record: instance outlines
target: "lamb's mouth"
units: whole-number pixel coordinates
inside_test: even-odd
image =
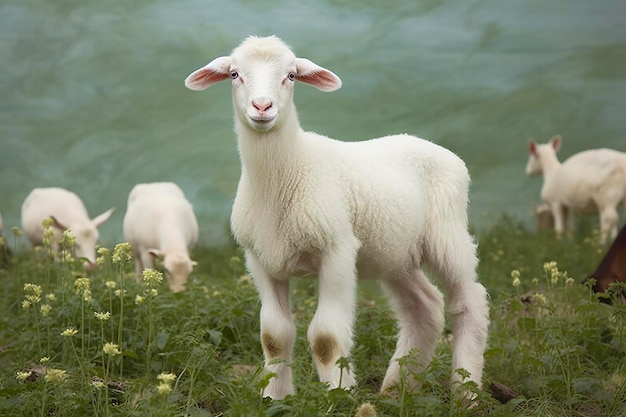
[[[272,116],[254,117],[248,116],[249,121],[254,130],[265,131],[270,129],[274,124],[277,118],[276,116]]]

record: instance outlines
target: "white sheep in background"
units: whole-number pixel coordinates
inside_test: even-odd
[[[444,303],[442,294],[428,279],[422,270],[422,262],[427,262],[441,278],[447,294],[454,326],[453,369],[463,368],[469,371],[471,380],[480,385],[488,327],[488,302],[485,288],[475,281],[477,261],[474,242],[467,230],[468,173],[464,162],[447,149],[413,136],[398,135],[357,143],[342,142],[301,130],[293,100],[294,80],[308,83],[325,92],[340,89],[341,81],[334,73],[294,54],[278,37],[248,38],[228,56],[219,57],[189,75],[184,83],[192,90],[202,90],[219,81],[232,79],[235,121],[242,171],[231,217],[231,226],[236,240],[245,250],[247,266],[261,297],[261,335],[267,370],[275,373],[263,395],[279,399],[294,393],[291,366],[295,332],[289,304],[289,278],[293,275],[317,274],[319,286],[318,306],[308,330],[308,337],[320,379],[334,387],[351,387],[355,382],[352,372],[336,365],[338,358],[349,357],[353,341],[357,278],[379,277],[399,318],[399,339],[381,388],[384,392],[399,382],[401,371],[397,360],[416,348],[425,367],[431,359],[444,325]]]
[[[129,195],[127,209],[123,223],[124,239],[130,243],[135,260],[136,272],[139,278],[144,268],[154,268],[154,257],[163,256],[163,265],[166,270],[170,289],[175,292],[183,290],[196,263],[190,259],[189,252],[196,244],[198,237],[198,224],[192,206],[186,198],[183,192],[176,184],[169,182],[136,184]]]
[[[562,139],[557,134],[547,144],[538,144],[532,139],[529,148],[529,157],[526,168],[526,175],[543,174],[544,181],[540,196],[549,206],[553,217],[556,234],[560,237],[566,229],[570,232],[573,228],[573,220],[572,211],[584,214],[598,213],[600,218],[600,240],[603,244],[609,236],[614,239],[617,234],[618,215],[617,208],[620,203],[626,204],[626,153],[604,148],[584,151],[573,155],[561,164],[556,155],[561,145]]]
[[[31,191],[23,203],[21,213],[22,229],[27,238],[34,246],[41,245],[44,233],[42,221],[48,218],[52,219],[53,236],[51,243],[51,248],[58,253],[63,231],[69,229],[76,239],[75,246],[75,255],[79,258],[84,258],[89,262],[89,266],[93,266],[95,262],[95,249],[99,236],[98,227],[108,219],[114,210],[112,208],[90,220],[84,204],[78,195],[63,188],[51,187],[49,188],[36,188]]]

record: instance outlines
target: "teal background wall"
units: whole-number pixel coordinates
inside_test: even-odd
[[[201,243],[211,245],[226,242],[229,212],[240,171],[234,136],[229,82],[196,94],[182,84],[188,73],[217,56],[227,54],[246,36],[276,34],[291,45],[297,54],[335,71],[343,80],[343,89],[327,95],[305,85],[297,85],[296,99],[303,128],[345,140],[360,140],[392,133],[409,132],[450,148],[465,160],[473,177],[470,218],[475,229],[485,228],[503,212],[529,222],[533,203],[539,201],[540,179],[524,176],[529,136],[543,142],[558,132],[563,138],[562,159],[584,149],[606,146],[626,152],[626,7],[622,0],[442,0],[381,2],[352,0],[269,1],[49,0],[0,0],[0,209],[7,229],[19,223],[21,202],[35,186],[64,186],[80,195],[93,216],[115,205],[117,211],[101,230],[101,244],[111,244],[122,240],[122,222],[129,190],[138,182],[170,180],[178,183],[193,203],[201,226]]]

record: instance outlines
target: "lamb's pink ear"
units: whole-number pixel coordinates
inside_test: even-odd
[[[337,90],[341,87],[342,83],[341,79],[337,75],[307,59],[303,58],[296,58],[296,80],[312,85],[324,92],[331,92]]]
[[[220,81],[230,78],[230,70],[231,60],[229,56],[223,56],[215,59],[203,67],[198,69],[190,74],[185,80],[185,86],[192,90],[199,91],[203,90]]]
[[[535,141],[533,140],[531,140],[529,146],[529,150],[530,154],[535,155],[537,154],[537,145]]]
[[[550,139],[550,143],[552,146],[555,152],[558,152],[560,148],[562,140],[560,135],[555,135]]]

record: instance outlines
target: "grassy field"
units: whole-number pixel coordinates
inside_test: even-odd
[[[482,391],[477,391],[477,401],[471,409],[449,395],[450,357],[449,326],[441,337],[434,362],[422,373],[405,376],[420,381],[420,390],[412,393],[401,383],[393,396],[377,393],[395,345],[396,324],[374,281],[360,285],[355,347],[352,356],[359,383],[352,391],[329,390],[317,380],[304,333],[317,305],[315,280],[295,280],[293,287],[293,309],[299,334],[293,367],[298,393],[282,401],[270,401],[259,395],[268,380],[261,367],[263,359],[259,336],[257,293],[245,273],[240,252],[235,246],[196,249],[194,257],[199,263],[184,293],[170,293],[159,272],[148,273],[140,284],[132,277],[133,264],[126,245],[99,249],[97,268],[86,278],[78,263],[69,256],[57,263],[43,250],[14,250],[26,245],[22,237],[5,233],[5,243],[18,254],[0,270],[0,416],[374,416],[359,407],[368,401],[378,416],[626,416],[626,306],[602,304],[581,282],[594,269],[604,253],[591,224],[583,224],[572,239],[561,240],[531,232],[507,218],[501,218],[490,231],[478,234],[481,279],[491,293],[491,324]],[[503,404],[496,399],[500,385],[510,388],[512,398]]]

